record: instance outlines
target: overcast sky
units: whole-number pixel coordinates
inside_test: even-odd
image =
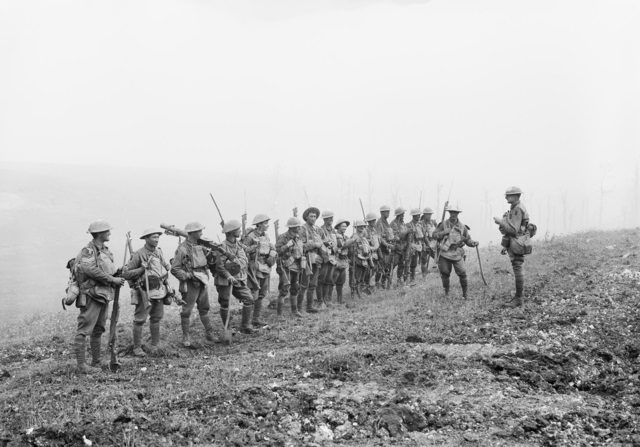
[[[106,164],[249,173],[283,172],[300,180],[347,178],[357,184],[386,184],[432,191],[436,183],[447,185],[453,177],[463,191],[480,184],[499,196],[505,187],[516,183],[528,191],[598,191],[603,177],[609,190],[629,190],[640,154],[640,1],[451,1],[332,0],[210,1],[28,1],[0,0],[0,162],[50,162],[70,164]]]

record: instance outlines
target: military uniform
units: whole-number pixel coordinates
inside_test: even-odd
[[[408,267],[406,261],[406,254],[409,247],[408,236],[408,231],[407,224],[402,221],[398,215],[391,223],[390,226],[393,231],[394,237],[393,242],[394,246],[393,255],[393,264],[397,266],[397,277],[399,282],[403,281],[408,272],[404,272]]]
[[[343,304],[343,287],[346,281],[347,275],[347,271],[350,265],[349,254],[349,249],[346,243],[346,236],[338,231],[336,233],[336,264],[332,274],[332,281],[336,289],[336,296],[338,304]],[[334,226],[337,227],[342,223],[350,223],[345,220],[341,220]]]
[[[187,239],[177,247],[171,266],[171,274],[178,279],[180,284],[179,288],[184,302],[180,315],[183,334],[183,342],[184,346],[190,346],[190,315],[196,305],[199,315],[206,332],[207,340],[213,341],[213,329],[208,315],[210,308],[208,289],[208,259],[209,251],[203,247]]]
[[[381,252],[381,237],[376,228],[375,225],[368,225],[365,231],[365,236],[369,243],[371,252],[370,261],[371,266],[367,271],[364,281],[366,293],[370,293],[371,282],[372,276],[375,280],[378,274],[382,270],[380,250]],[[373,220],[368,222],[374,222]]]
[[[254,303],[253,322],[255,326],[261,326],[260,318],[263,302],[269,291],[270,283],[271,269],[275,262],[276,253],[275,249],[268,236],[265,232],[255,229],[248,233],[243,242],[246,247],[246,252],[248,256],[252,261],[247,268],[252,272],[252,276],[256,280],[249,282],[251,290],[254,296]]]
[[[511,187],[506,191],[506,195],[513,194],[518,196],[517,200],[511,204],[510,210],[503,215],[499,228],[503,236],[502,244],[506,249],[509,256],[514,274],[516,291],[515,294],[516,305],[521,304],[524,286],[524,274],[523,270],[524,254],[517,254],[512,250],[511,243],[512,238],[528,234],[529,214],[519,198],[522,191],[516,187]]]
[[[282,303],[287,294],[290,294],[291,313],[296,316],[302,316],[299,312],[299,308],[302,304],[302,298],[299,298],[300,279],[303,269],[303,261],[305,263],[303,243],[298,234],[293,234],[288,231],[279,236],[276,245],[276,250],[279,257],[281,286],[278,299],[278,306],[282,307]]]
[[[164,309],[164,301],[169,292],[168,283],[168,273],[171,267],[164,259],[161,249],[157,247],[152,250],[145,246],[133,254],[123,270],[123,277],[128,280],[132,291],[132,302],[135,306],[134,316],[133,339],[134,351],[141,348],[141,330],[146,321],[150,316],[151,347],[158,347],[160,335],[160,322],[163,317]],[[147,295],[147,283],[149,290]],[[145,272],[147,277],[145,281]]]
[[[368,273],[372,266],[371,262],[372,249],[364,229],[364,223],[359,220],[353,225],[362,230],[356,232],[347,240],[345,244],[350,250],[350,254],[352,261],[350,265],[350,285],[353,293],[360,298],[361,292],[365,283]]]
[[[433,236],[438,242],[439,255],[438,258],[438,265],[445,293],[449,294],[450,280],[449,282],[452,266],[459,278],[463,297],[467,298],[467,289],[468,285],[466,271],[464,263],[464,245],[475,247],[478,243],[473,241],[466,227],[458,220],[453,223],[451,218],[439,224],[435,231]]]
[[[320,269],[318,281],[318,302],[331,302],[331,292],[333,288],[333,272],[336,262],[336,231],[332,225],[326,225],[326,224],[319,228],[319,233],[323,243],[323,245],[320,250],[321,254],[322,262]]]
[[[380,268],[377,272],[375,282],[382,287],[390,287],[391,283],[392,265],[393,259],[393,252],[394,248],[393,244],[394,238],[394,232],[386,218],[380,217],[376,223],[376,229],[380,237]]]
[[[408,272],[405,268],[404,280],[410,279],[411,283],[415,281],[415,274],[418,262],[422,255],[424,236],[423,228],[419,221],[411,220],[406,226],[408,232],[407,237],[407,248],[408,252],[406,258],[408,261]]]
[[[229,303],[231,295],[237,298],[243,305],[242,314],[241,331],[247,333],[253,332],[250,327],[253,310],[254,300],[250,290],[247,286],[247,277],[248,259],[242,244],[238,241],[232,242],[227,239],[221,243],[220,252],[216,255],[215,266],[215,284],[218,294],[218,300],[220,307],[220,315],[224,326],[229,310]],[[236,281],[231,281],[232,277]]]
[[[307,303],[306,308],[307,312],[314,313],[318,311],[313,305],[315,290],[317,286],[320,268],[322,261],[320,250],[323,244],[319,229],[316,225],[310,225],[306,221],[300,228],[300,238],[303,243],[305,257],[308,265],[303,270],[301,277],[301,285],[298,296],[298,302],[300,305],[305,294]]]
[[[420,222],[424,238],[422,244],[423,248],[420,259],[421,271],[424,278],[428,273],[428,261],[429,257],[434,258],[437,244],[433,237],[433,234],[437,226],[436,220],[430,219],[425,219],[424,216]]]
[[[97,234],[111,230],[111,226],[102,220],[90,224],[89,231],[95,237],[78,254],[74,262],[74,268],[80,292],[76,305],[81,310],[77,320],[77,328],[74,340],[74,345],[78,368],[78,372],[83,373],[91,372],[92,368],[86,366],[86,337],[90,337],[90,345],[92,357],[91,367],[99,367],[101,363],[101,337],[106,329],[106,320],[109,303],[114,299],[116,291],[123,281],[115,276],[117,269],[114,263],[114,257],[108,247],[96,239]]]

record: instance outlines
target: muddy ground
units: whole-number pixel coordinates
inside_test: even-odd
[[[640,445],[640,229],[615,232],[591,232],[539,242],[526,262],[526,306],[514,309],[507,307],[513,280],[508,259],[494,246],[481,250],[488,288],[481,284],[474,251],[469,251],[467,263],[471,280],[471,298],[462,301],[455,279],[452,296],[444,299],[435,270],[413,287],[382,292],[337,306],[299,320],[278,321],[270,309],[265,317],[271,326],[254,336],[236,335],[231,346],[200,344],[194,349],[180,348],[178,308],[167,308],[163,322],[163,354],[138,360],[130,356],[131,306],[124,305],[119,329],[122,369],[116,373],[105,371],[89,378],[74,375],[71,343],[77,310],[37,316],[9,325],[0,336],[0,445],[60,446],[65,445],[334,445],[464,445],[473,446]],[[201,323],[193,318],[195,338],[203,340]]]

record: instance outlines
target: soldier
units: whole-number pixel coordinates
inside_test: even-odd
[[[412,220],[407,225],[408,234],[406,259],[408,260],[408,268],[409,272],[405,271],[404,277],[406,282],[408,276],[411,284],[415,284],[415,274],[419,259],[421,258],[424,238],[423,228],[419,221],[422,213],[418,208],[411,209]]]
[[[333,269],[332,284],[335,285],[338,305],[343,303],[343,287],[346,281],[346,273],[349,266],[349,251],[347,246],[345,233],[347,228],[350,224],[349,220],[339,219],[334,227],[336,230],[336,243],[337,255],[335,268]]]
[[[74,345],[77,364],[77,372],[81,374],[89,374],[101,371],[101,337],[105,329],[109,302],[113,300],[117,288],[125,284],[124,278],[119,277],[114,261],[113,255],[104,243],[109,241],[112,227],[106,222],[100,220],[90,224],[88,231],[93,239],[80,251],[75,260],[74,268],[80,291],[76,306],[80,308],[76,334],[74,340]],[[86,336],[90,336],[90,343],[92,358],[91,366],[86,364]]]
[[[371,247],[371,260],[372,268],[367,271],[367,275],[365,279],[366,288],[365,290],[369,295],[371,292],[371,277],[375,279],[382,268],[381,263],[382,262],[380,254],[381,244],[381,237],[376,227],[377,214],[373,212],[369,212],[365,217],[365,221],[367,225],[366,232],[366,236]],[[380,284],[375,284],[378,289]]]
[[[376,275],[375,281],[377,286],[384,288],[389,288],[391,285],[391,276],[393,268],[393,244],[394,236],[393,231],[388,220],[390,208],[387,204],[380,207],[380,217],[376,223],[376,228],[380,238],[380,268]]]
[[[368,271],[371,267],[371,257],[372,253],[371,246],[367,238],[366,225],[364,221],[360,220],[356,220],[354,224],[355,232],[344,244],[350,248],[351,262],[351,274],[350,281],[353,294],[360,298],[362,289],[366,279]]]
[[[403,285],[407,273],[404,271],[409,268],[406,264],[406,255],[408,248],[408,231],[407,226],[404,222],[404,215],[406,211],[403,207],[397,207],[394,213],[395,217],[390,226],[393,231],[394,238],[393,241],[394,246],[393,255],[393,264],[397,266],[397,277],[399,285]],[[390,280],[391,282],[392,273],[391,271]]]
[[[263,327],[267,324],[260,320],[261,312],[264,299],[268,293],[270,284],[271,269],[275,262],[276,254],[275,247],[271,243],[266,231],[267,230],[270,218],[267,215],[259,214],[254,217],[252,223],[255,227],[254,231],[249,231],[243,242],[246,246],[246,253],[252,260],[248,267],[256,281],[250,281],[250,287],[254,298],[253,319],[252,323],[254,327]]]
[[[280,274],[281,284],[277,304],[277,314],[281,316],[283,300],[290,293],[290,303],[292,316],[299,317],[303,317],[298,308],[302,306],[303,296],[298,296],[300,282],[300,278],[303,269],[302,264],[304,250],[302,241],[299,236],[299,231],[302,224],[300,220],[296,217],[290,217],[287,222],[288,231],[280,235],[276,243],[276,249],[280,265]]]
[[[301,226],[300,233],[300,237],[304,245],[304,257],[307,265],[303,265],[303,270],[300,283],[301,283],[298,298],[298,303],[306,293],[307,302],[306,311],[309,313],[317,313],[318,309],[313,306],[313,299],[318,280],[321,260],[320,249],[323,245],[319,230],[315,223],[320,213],[317,207],[308,207],[303,214],[303,220],[306,222]]]
[[[141,346],[143,324],[150,317],[151,349],[153,353],[157,352],[160,338],[160,322],[163,317],[165,301],[167,297],[173,294],[168,282],[168,274],[171,268],[164,258],[161,250],[158,246],[159,240],[162,230],[151,228],[145,230],[139,238],[145,241],[144,246],[133,254],[123,270],[123,277],[128,280],[132,291],[132,302],[135,306],[133,326],[133,355],[141,357],[147,356]]]
[[[171,264],[171,274],[180,281],[179,289],[185,303],[182,307],[181,313],[182,341],[184,347],[191,347],[190,330],[190,317],[194,307],[197,306],[198,312],[205,331],[206,342],[214,342],[213,329],[209,315],[210,306],[208,292],[208,259],[209,251],[196,243],[202,237],[202,230],[206,227],[198,222],[191,222],[186,225],[187,238],[178,246]]]
[[[529,215],[525,207],[520,201],[522,190],[514,186],[507,189],[505,193],[506,200],[510,205],[510,210],[504,214],[503,218],[494,218],[495,223],[499,225],[499,229],[503,236],[502,241],[503,248],[502,252],[508,254],[511,262],[514,274],[516,291],[512,304],[514,307],[523,305],[522,301],[524,284],[524,275],[523,270],[524,254],[515,254],[511,245],[511,240],[521,235],[528,234],[529,220]]]
[[[218,294],[218,300],[220,307],[220,315],[224,326],[228,317],[230,296],[234,296],[243,304],[241,325],[240,332],[247,334],[255,333],[252,327],[252,315],[254,308],[254,301],[251,292],[247,286],[247,279],[248,259],[243,246],[238,239],[240,235],[242,224],[236,220],[230,220],[225,223],[223,227],[225,238],[221,245],[221,249],[215,260],[215,284]]]
[[[422,254],[420,261],[422,275],[424,279],[428,273],[428,263],[429,257],[435,258],[436,243],[432,236],[438,223],[432,218],[433,211],[430,207],[425,207],[422,212],[421,224],[424,236]]]
[[[462,247],[465,245],[472,247],[478,246],[478,242],[472,240],[470,235],[466,226],[459,221],[458,216],[461,211],[459,205],[448,209],[449,215],[449,219],[440,223],[436,229],[433,236],[438,242],[438,251],[437,261],[446,297],[448,296],[450,283],[449,278],[451,273],[452,265],[459,278],[463,298],[467,299],[467,279],[464,261],[464,250]]]
[[[320,303],[331,304],[332,284],[333,271],[336,261],[336,231],[333,227],[334,212],[326,210],[322,212],[323,226],[321,226],[319,231],[323,244],[321,251],[322,262],[319,273],[317,293],[317,298]]]

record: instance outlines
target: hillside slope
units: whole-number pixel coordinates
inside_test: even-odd
[[[640,229],[615,232],[585,233],[538,244],[526,263],[527,306],[513,310],[505,306],[513,282],[508,259],[487,248],[481,254],[489,288],[481,286],[474,252],[468,251],[471,299],[462,301],[455,279],[451,298],[444,300],[435,270],[415,287],[383,292],[339,306],[300,320],[277,321],[271,310],[266,316],[272,327],[255,336],[236,335],[232,346],[202,346],[189,350],[180,347],[178,308],[167,308],[163,322],[164,356],[135,359],[129,356],[131,307],[125,304],[119,328],[123,367],[118,373],[105,372],[90,378],[74,376],[71,347],[76,311],[40,316],[10,325],[0,339],[0,398],[2,402],[0,435],[3,445],[83,445],[83,435],[95,445],[343,445],[590,445],[617,444],[640,445]],[[202,339],[202,327],[195,317],[196,339]]]

